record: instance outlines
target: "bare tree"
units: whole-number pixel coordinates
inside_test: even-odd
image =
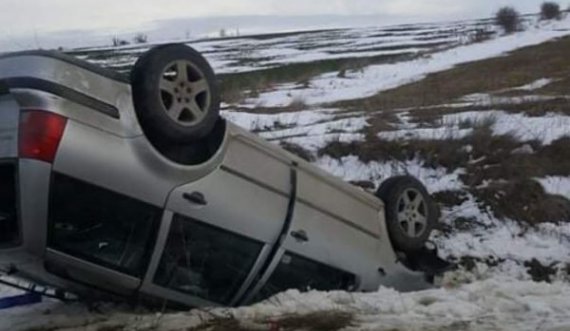
[[[560,19],[561,17],[561,11],[560,6],[558,3],[554,2],[544,2],[541,6],[541,18],[544,20]]]
[[[503,28],[506,33],[512,33],[518,30],[520,26],[520,14],[512,7],[503,7],[497,12],[495,16],[496,24]]]

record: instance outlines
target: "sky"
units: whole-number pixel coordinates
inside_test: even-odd
[[[354,16],[355,24],[358,15],[377,15],[389,19],[392,23],[399,20],[413,19],[418,21],[445,20],[486,17],[491,16],[500,6],[513,4],[520,12],[537,12],[542,0],[317,0],[95,0],[2,0],[2,9],[0,13],[0,42],[13,40],[12,44],[21,43],[22,37],[34,39],[43,38],[47,34],[56,31],[76,30],[121,29],[126,30],[135,28],[151,21],[184,18],[210,18],[213,23],[221,16],[266,15],[295,16],[318,15],[337,15]],[[239,28],[247,29],[247,25]]]
[[[351,15],[373,14],[399,16],[418,16],[427,19],[440,19],[444,17],[457,18],[490,16],[500,5],[512,4],[522,12],[537,11],[542,0],[514,0],[508,1],[498,0],[198,0],[22,0],[2,0],[2,9],[0,13],[0,21],[5,30],[17,32],[33,29],[41,31],[69,29],[126,26],[139,24],[146,21],[169,18],[247,15],[315,15],[328,14]]]

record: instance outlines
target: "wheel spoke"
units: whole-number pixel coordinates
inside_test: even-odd
[[[185,108],[185,107],[183,104],[179,103],[175,103],[171,108],[169,111],[169,115],[174,119],[178,121],[180,118]]]
[[[413,209],[417,212],[421,214],[421,208],[424,203],[424,200],[422,196],[418,195],[417,196],[414,202],[413,203]]]
[[[209,87],[207,81],[204,79],[200,79],[199,81],[193,82],[190,84],[192,91],[193,95],[197,95],[203,92],[208,91]]]
[[[195,118],[200,118],[203,116],[203,112],[197,103],[196,100],[192,100],[189,105],[188,108]]]
[[[178,61],[177,63],[176,61],[177,79],[178,81],[183,82],[187,82],[188,80],[188,66],[186,62],[182,61]]]
[[[420,204],[422,199],[420,195],[419,194],[415,194],[414,198],[410,200],[411,207],[412,205],[414,209],[417,209],[418,205]],[[408,195],[410,192],[412,191],[408,191]]]
[[[403,211],[398,213],[398,221],[403,222],[407,222],[408,216],[405,211]]]
[[[174,94],[174,90],[175,86],[174,82],[168,80],[164,78],[163,77],[160,81],[160,85],[159,86],[161,91],[167,92],[168,93],[172,95]]]
[[[408,236],[412,238],[416,237],[416,232],[415,223],[413,222],[408,222]]]
[[[423,215],[419,214],[418,214],[416,218],[416,223],[423,225],[426,225],[427,223],[427,217]]]

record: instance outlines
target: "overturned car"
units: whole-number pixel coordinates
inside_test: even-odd
[[[126,299],[135,298],[150,302],[162,300],[186,306],[241,305],[261,300],[288,289],[371,291],[384,284],[404,291],[430,287],[430,277],[446,266],[426,244],[438,217],[433,202],[421,183],[408,176],[387,179],[375,196],[329,175],[301,159],[219,117],[219,92],[214,72],[202,56],[187,45],[169,44],[153,48],[138,59],[129,80],[118,74],[62,54],[43,51],[23,52],[0,56],[0,272],[84,295],[107,295]]]

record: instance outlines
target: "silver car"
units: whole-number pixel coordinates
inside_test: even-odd
[[[151,49],[140,58],[133,69],[130,79],[62,54],[43,51],[24,52],[0,56],[0,272],[84,295],[99,295],[155,302],[159,300],[187,306],[233,306],[258,301],[288,289],[375,291],[381,284],[408,291],[430,286],[430,278],[445,265],[426,244],[437,219],[437,212],[425,188],[412,177],[395,177],[385,182],[375,196],[333,177],[293,155],[222,119],[219,115],[219,93],[215,75],[204,58],[187,45],[171,44]]]

